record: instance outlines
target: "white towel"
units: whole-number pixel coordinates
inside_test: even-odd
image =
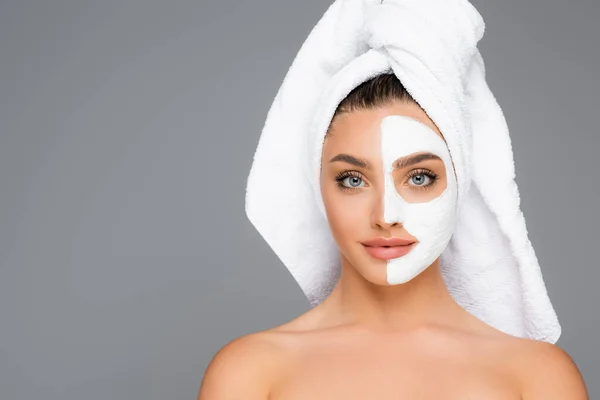
[[[477,10],[466,0],[336,0],[312,30],[290,67],[269,111],[255,154],[247,184],[246,212],[249,219],[288,269],[314,307],[323,301],[333,289],[341,271],[339,251],[332,236],[325,216],[319,188],[319,163],[324,135],[339,102],[359,84],[381,73],[393,72],[438,127],[446,140],[455,168],[458,186],[459,215],[455,232],[440,261],[443,277],[452,296],[465,309],[487,323],[508,334],[555,343],[561,334],[561,328],[547,292],[536,256],[529,240],[514,177],[514,164],[509,133],[504,116],[486,82],[484,64],[477,45],[484,32],[484,22]]]

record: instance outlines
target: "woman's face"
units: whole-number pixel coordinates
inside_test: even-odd
[[[416,103],[393,102],[384,106],[341,114],[335,118],[323,146],[320,182],[323,200],[330,228],[341,252],[342,261],[348,263],[366,279],[377,284],[397,284],[409,281],[437,260],[450,240],[455,225],[457,188],[451,158],[442,136],[437,127]],[[397,243],[377,242],[389,238],[399,239]]]

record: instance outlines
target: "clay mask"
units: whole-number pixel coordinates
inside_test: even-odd
[[[390,285],[404,283],[414,278],[434,262],[443,252],[450,240],[455,227],[456,215],[457,185],[449,152],[443,139],[427,126],[411,118],[393,114],[382,119],[381,126],[381,150],[384,175],[384,218],[387,223],[397,222],[402,224],[408,233],[415,237],[418,241],[407,254],[387,261],[387,280]],[[392,174],[395,162],[400,158],[427,151],[440,157],[444,164],[447,184],[443,192],[438,196],[424,202],[409,202],[400,195],[395,186]]]

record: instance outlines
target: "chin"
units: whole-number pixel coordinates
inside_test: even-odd
[[[362,276],[373,285],[382,286],[391,286],[387,281],[386,277],[384,272],[384,274],[371,274],[371,276],[366,276],[363,274]]]
[[[384,260],[379,260],[368,257],[359,256],[351,258],[345,258],[345,262],[347,266],[355,270],[364,279],[372,284],[380,286],[390,286],[387,280],[387,262]]]

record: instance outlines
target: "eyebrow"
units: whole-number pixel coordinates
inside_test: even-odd
[[[394,168],[399,168],[397,169],[405,168],[412,165],[417,164],[423,161],[430,160],[437,160],[442,161],[440,157],[434,154],[430,153],[423,153],[401,158],[394,164]]]
[[[334,162],[339,161],[348,163],[353,165],[359,167],[371,170],[371,166],[369,162],[363,159],[358,158],[348,154],[341,153],[331,158],[329,162]]]
[[[394,168],[400,169],[428,160],[437,160],[441,161],[441,158],[434,154],[430,153],[422,153],[418,154],[401,158],[396,162],[394,164]],[[355,166],[367,169],[371,169],[371,164],[367,161],[348,154],[341,153],[331,158],[329,162],[334,162],[339,161],[348,163]]]

